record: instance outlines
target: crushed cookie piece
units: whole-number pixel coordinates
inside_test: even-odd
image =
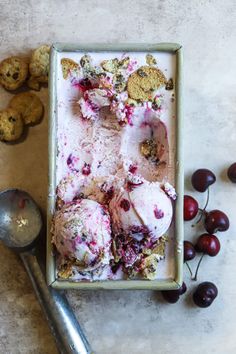
[[[58,277],[64,279],[68,279],[71,275],[72,277],[72,261],[68,261],[68,263],[66,263],[61,266],[59,271],[58,272]]]
[[[148,248],[144,248],[142,251],[143,254],[148,256],[151,255],[152,251],[152,250]]]
[[[159,163],[160,160],[159,159],[157,155],[158,149],[157,143],[156,143],[154,139],[145,139],[140,145],[140,150],[142,155],[147,159],[154,163]]]
[[[142,270],[142,274],[145,279],[147,279],[151,280],[155,279],[157,273],[158,261],[159,260],[157,255],[155,254],[151,254],[151,255],[145,258],[143,262]]]
[[[167,90],[173,90],[174,86],[173,80],[171,77],[167,82],[165,88]]]
[[[65,79],[67,79],[70,73],[74,71],[79,71],[79,64],[74,61],[71,59],[67,58],[63,58],[62,60],[61,58],[61,62],[63,77]]]
[[[118,64],[119,68],[126,69],[127,69],[128,66],[130,62],[130,58],[128,56],[120,60]]]
[[[141,153],[144,157],[149,158],[151,155],[153,148],[153,141],[151,140],[146,140],[142,142],[140,147]]]
[[[156,246],[151,250],[151,253],[154,254],[158,255],[161,258],[159,259],[163,259],[165,256],[166,242],[167,244],[168,240],[167,236],[162,236],[157,242]]]
[[[114,86],[116,91],[118,92],[116,93],[120,93],[124,91],[125,91],[126,87],[126,83],[124,82],[119,82],[121,83],[116,83]]]
[[[123,92],[126,88],[126,81],[123,75],[119,73],[118,73],[113,76],[113,82],[115,90],[119,93]]]
[[[118,69],[119,62],[117,58],[113,58],[115,59],[105,60],[101,62],[101,67],[106,71],[111,73],[115,73]]]
[[[157,62],[153,55],[152,55],[148,53],[146,56],[146,63],[151,66],[154,65],[158,64],[157,63]]]
[[[132,267],[127,267],[129,268],[124,269],[124,272],[128,273],[127,274],[127,279],[132,279],[136,277],[138,273],[139,272]]]
[[[81,57],[80,62],[81,67],[83,67],[83,68],[87,66],[90,66],[91,64],[92,59],[91,58],[89,55],[85,54],[85,55]]]

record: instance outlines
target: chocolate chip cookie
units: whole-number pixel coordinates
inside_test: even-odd
[[[50,47],[46,45],[43,45],[33,51],[30,62],[29,67],[29,69],[31,77],[37,78],[37,81],[41,83],[46,83],[48,82],[49,68],[49,59]]]
[[[153,91],[164,85],[167,81],[162,71],[155,67],[149,66],[142,66],[132,74],[129,76],[128,80],[127,89],[129,97],[133,99],[143,101],[152,100],[153,96]]]
[[[25,61],[18,57],[13,56],[8,58],[4,60],[0,63],[0,83],[5,89],[10,90],[10,91],[15,90],[21,86],[26,81],[28,74],[28,65]]]
[[[15,110],[16,109],[9,108],[8,109],[1,111],[0,112],[0,140],[3,141],[14,141],[18,139],[19,139],[23,132],[23,126],[24,126],[20,113]]]
[[[21,114],[23,120],[25,125],[39,123],[43,115],[44,108],[42,103],[38,96],[33,93],[29,92],[25,92],[16,95],[12,98],[9,104],[9,106],[17,111]]]

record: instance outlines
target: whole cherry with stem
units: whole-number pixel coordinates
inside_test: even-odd
[[[184,241],[184,261],[190,273],[190,274],[192,278],[193,274],[191,268],[187,262],[195,258],[196,252],[193,244],[189,241]]]
[[[195,250],[198,252],[202,252],[202,254],[197,266],[194,277],[191,279],[196,281],[200,265],[202,261],[204,256],[207,255],[213,257],[214,257],[219,253],[220,249],[220,242],[216,235],[210,234],[205,233],[205,234],[200,235],[195,246]]]
[[[207,169],[202,168],[195,171],[192,176],[191,181],[194,188],[196,190],[199,192],[203,193],[207,191],[207,199],[203,209],[198,208],[201,213],[199,218],[196,223],[196,224],[200,222],[202,218],[206,213],[206,209],[209,202],[210,191],[209,187],[216,182],[216,177],[212,171]]]
[[[193,174],[191,180],[193,186],[195,190],[202,193],[206,191],[209,187],[211,185],[215,183],[216,179],[216,178],[213,172],[207,169],[197,169]]]
[[[220,210],[213,210],[207,213],[206,212],[206,217],[204,223],[205,228],[208,233],[214,233],[218,231],[225,231],[229,229],[230,223],[228,217],[225,213]]]
[[[192,220],[197,214],[199,209],[198,202],[193,197],[188,195],[184,195],[184,220],[187,221]]]

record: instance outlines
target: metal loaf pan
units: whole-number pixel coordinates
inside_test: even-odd
[[[127,289],[165,290],[176,289],[181,286],[183,275],[183,142],[182,88],[183,86],[182,69],[183,62],[182,55],[182,49],[181,45],[173,43],[147,44],[76,44],[56,43],[52,45],[50,55],[50,69],[49,92],[50,97],[49,132],[49,183],[48,187],[47,232],[47,283],[54,288],[59,289]],[[174,277],[170,279],[152,280],[112,280],[89,282],[77,282],[66,280],[58,280],[56,276],[56,269],[55,258],[51,241],[51,235],[50,231],[51,227],[52,217],[54,213],[56,196],[56,164],[57,142],[57,96],[58,68],[57,64],[58,58],[58,53],[79,52],[104,52],[102,51],[127,52],[167,52],[176,55],[176,79],[175,83],[176,97],[176,135],[175,184],[176,190],[178,197],[175,204],[174,225],[174,233],[175,237],[174,254],[175,273]]]

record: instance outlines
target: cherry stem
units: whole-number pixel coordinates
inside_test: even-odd
[[[201,221],[202,217],[205,213],[205,211],[207,207],[209,202],[210,190],[208,187],[207,192],[207,199],[205,205],[203,209],[199,208],[199,210],[201,213],[199,218],[196,222],[197,225],[200,221]]]
[[[210,190],[208,187],[207,192],[207,199],[205,205],[203,209],[203,211],[205,211],[207,207],[209,202]]]
[[[203,258],[205,254],[203,253],[198,263],[194,277],[193,279],[192,277],[192,280],[197,281],[197,277],[199,268]]]
[[[192,279],[193,275],[192,271],[188,263],[186,261],[185,263],[190,273]]]

